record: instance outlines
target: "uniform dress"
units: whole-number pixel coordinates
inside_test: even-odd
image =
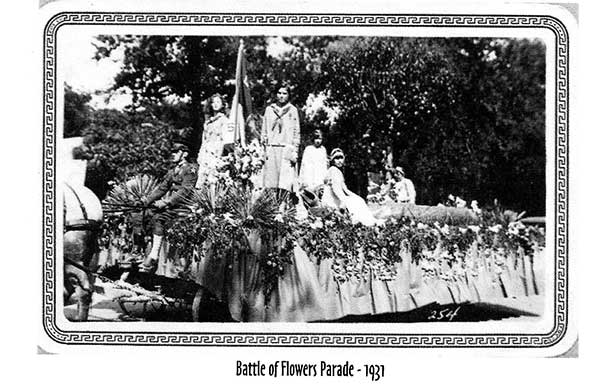
[[[233,132],[228,133],[229,129],[229,119],[223,113],[219,113],[206,121],[202,135],[201,147],[198,155],[197,162],[200,166],[196,185],[199,189],[204,184],[210,174],[215,171],[224,148],[225,137],[229,135],[233,136]]]
[[[328,163],[327,151],[324,146],[317,147],[313,145],[309,145],[305,149],[303,153],[300,170],[299,181],[301,186],[313,192],[319,187],[324,185],[324,182],[327,175]]]
[[[266,160],[263,169],[263,186],[269,188],[279,188],[292,191],[296,180],[296,173],[295,166],[297,158],[297,153],[300,142],[300,127],[298,111],[292,104],[289,103],[281,107],[274,103],[266,108],[263,120],[262,134],[263,140],[266,144]]]
[[[198,165],[194,163],[186,162],[171,170],[167,173],[160,184],[151,194],[146,200],[144,204],[149,205],[163,197],[163,200],[168,204],[165,208],[154,213],[153,218],[153,234],[163,236],[165,230],[170,224],[171,220],[180,212],[178,206],[186,201],[190,196],[191,190],[195,185],[197,178]]]

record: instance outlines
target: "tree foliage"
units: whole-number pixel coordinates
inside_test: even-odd
[[[541,42],[527,40],[374,38],[347,39],[330,52],[322,67],[324,87],[330,91],[328,102],[338,107],[341,112],[337,125],[331,128],[331,140],[346,150],[353,180],[364,193],[366,171],[380,171],[382,151],[389,147],[394,154],[395,164],[405,167],[417,188],[420,203],[431,204],[442,201],[451,193],[489,203],[498,198],[501,202],[537,213],[544,213],[544,171],[545,167],[544,126],[544,47]]]
[[[346,162],[351,167],[361,194],[366,192],[366,171],[380,171],[383,151],[390,147],[395,154],[421,152],[422,146],[434,146],[442,127],[443,115],[451,113],[456,103],[456,73],[453,63],[440,45],[431,39],[375,38],[354,38],[344,41],[333,49],[322,66],[323,78],[323,87],[329,90],[329,105],[339,107],[340,117],[336,126],[331,129],[331,140],[336,138],[336,144],[344,149],[348,155]],[[348,156],[351,154],[366,154],[366,156]]]
[[[481,166],[481,172],[475,175],[470,194],[477,194],[488,201],[498,197],[505,204],[526,209],[532,213],[544,213],[545,202],[545,47],[541,41],[520,40],[464,39],[454,42],[461,44],[465,53],[461,55],[463,61],[461,67],[467,77],[464,86],[464,98],[469,101],[468,108],[462,115],[467,116],[469,126],[478,132],[479,146],[471,149],[476,156],[473,160]]]
[[[187,121],[178,122],[182,127],[189,126],[193,128],[191,142],[194,151],[199,149],[204,120],[203,105],[204,99],[216,93],[228,96],[234,87],[230,81],[235,77],[235,64],[239,39],[235,37],[209,36],[116,36],[102,35],[97,38],[99,42],[97,53],[98,58],[110,56],[111,50],[124,47],[124,68],[115,78],[115,90],[125,86],[133,92],[135,106],[150,108],[164,104],[169,98],[186,107],[189,112]],[[264,40],[253,37],[247,39],[253,51],[264,48]]]
[[[323,111],[301,119],[304,139],[315,127],[327,130],[327,148],[341,146],[347,153],[346,178],[351,187],[364,196],[368,172],[381,170],[383,153],[389,149],[394,157],[394,166],[405,167],[418,192],[418,203],[434,205],[452,194],[490,204],[496,198],[505,205],[526,209],[531,214],[544,213],[545,188],[545,47],[540,41],[527,39],[427,38],[306,36],[282,38],[288,49],[278,55],[268,55],[269,39],[262,36],[243,37],[255,110],[261,112],[274,96],[277,86],[285,82],[291,86],[293,104],[302,109],[310,95],[326,94],[326,106],[339,112],[338,119],[330,124]],[[105,156],[117,169],[114,179],[130,174],[136,169],[160,170],[159,163],[164,151],[145,146],[158,146],[165,130],[193,126],[193,150],[198,150],[204,118],[203,101],[215,92],[232,98],[236,56],[239,38],[216,36],[100,36],[97,56],[102,58],[118,47],[124,48],[124,68],[116,77],[115,88],[128,87],[134,95],[132,113],[96,112],[90,129]],[[130,152],[129,143],[134,139],[138,154]],[[69,123],[78,126],[78,115],[72,115]],[[142,123],[149,122],[155,127],[143,130]],[[127,164],[142,161],[132,170]],[[153,142],[146,142],[145,135],[151,135]],[[125,156],[123,160],[110,160],[117,156]]]
[[[91,108],[88,104],[91,99],[91,96],[85,93],[79,93],[75,91],[68,85],[64,83],[64,129],[63,136],[67,138],[72,137],[81,136],[82,130],[88,126],[90,122]]]

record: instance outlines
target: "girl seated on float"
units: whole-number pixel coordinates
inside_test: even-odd
[[[327,207],[340,209],[345,208],[351,214],[353,223],[361,223],[368,227],[382,222],[375,218],[364,200],[359,196],[349,190],[345,184],[344,177],[342,170],[345,160],[345,155],[341,149],[336,148],[331,152],[330,159],[330,167],[328,171],[327,180],[322,198],[322,205]]]

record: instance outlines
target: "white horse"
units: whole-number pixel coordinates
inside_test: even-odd
[[[103,216],[101,203],[95,194],[84,186],[71,183],[64,183],[63,186],[64,250],[64,304],[74,294],[77,301],[77,315],[75,320],[80,321],[87,320],[93,292],[93,276],[88,268],[93,257],[98,251],[97,238]]]

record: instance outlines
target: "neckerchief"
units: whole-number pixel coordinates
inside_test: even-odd
[[[276,130],[275,129],[277,126],[280,133],[281,133],[283,126],[282,119],[285,114],[290,110],[290,103],[288,103],[282,108],[281,108],[276,105],[272,105],[272,110],[276,116],[276,118],[272,126],[272,130]]]

